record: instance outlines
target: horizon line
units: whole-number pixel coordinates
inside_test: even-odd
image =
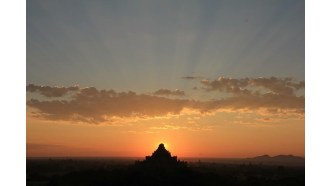
[[[72,155],[74,156],[26,156],[26,159],[31,158],[144,158],[147,156],[76,156]],[[185,158],[202,159],[242,159],[255,158],[261,156],[267,155],[269,154],[264,154],[260,155],[251,157],[213,157],[207,156],[203,157],[193,156],[181,156],[179,157],[177,156],[180,160],[180,158]],[[305,158],[305,156],[302,156],[290,154],[277,154],[279,155],[270,156],[271,158],[274,157],[282,155],[288,156],[291,155],[295,157]],[[175,156],[177,155],[173,155]]]

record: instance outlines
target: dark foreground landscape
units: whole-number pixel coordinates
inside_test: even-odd
[[[184,161],[177,160],[177,156],[172,156],[161,144],[156,151],[151,156],[147,156],[145,160],[136,160],[136,158],[27,158],[27,185],[59,185],[64,186],[68,185],[83,186],[129,185],[133,186],[144,185],[206,185],[239,186],[256,186],[260,185],[267,186],[288,186],[305,185],[305,174],[304,159],[292,156],[284,156],[270,157],[266,155],[254,158],[246,159],[187,159]]]

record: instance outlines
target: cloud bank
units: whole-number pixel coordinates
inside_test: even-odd
[[[93,87],[85,88],[74,94],[70,100],[63,100],[41,101],[36,99],[32,99],[27,102],[28,106],[38,109],[40,112],[34,116],[52,120],[80,121],[90,123],[98,123],[110,121],[115,117],[124,118],[135,117],[140,118],[144,118],[169,115],[170,114],[179,114],[181,111],[189,101],[185,100],[162,98],[164,97],[152,96],[143,94],[139,95],[134,92],[116,92],[113,90],[98,90]]]
[[[44,87],[31,84],[27,86],[27,91],[40,94],[49,97],[56,97],[56,100],[45,100],[31,99],[27,101],[27,105],[38,110],[38,112],[33,113],[33,116],[43,119],[57,121],[57,120],[79,122],[95,124],[104,123],[110,123],[119,118],[124,119],[130,118],[145,119],[159,117],[167,117],[175,115],[185,114],[184,110],[190,110],[200,114],[221,112],[256,111],[262,115],[282,115],[288,113],[294,115],[304,115],[305,100],[304,96],[297,96],[296,91],[304,88],[304,82],[296,82],[289,78],[246,78],[242,79],[222,78],[214,80],[205,80],[201,81],[205,92],[214,91],[226,92],[232,95],[226,98],[205,101],[188,99],[176,99],[168,97],[161,97],[164,95],[171,95],[180,96],[185,95],[183,91],[177,90],[173,91],[165,89],[158,89],[153,95],[143,94],[138,94],[134,92],[117,92],[113,90],[99,90],[94,87],[83,88],[79,88],[75,86],[69,87]],[[62,97],[69,92],[74,92],[69,99]]]

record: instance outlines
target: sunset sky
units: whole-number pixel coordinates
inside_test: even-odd
[[[218,0],[188,1],[114,1],[88,0],[58,1],[28,0],[27,5],[26,25],[27,73],[26,91],[27,101],[26,131],[27,156],[117,156],[133,157],[150,155],[162,141],[171,153],[180,157],[249,157],[267,154],[271,155],[286,154],[305,156],[305,6],[302,0],[260,0],[222,1]]]

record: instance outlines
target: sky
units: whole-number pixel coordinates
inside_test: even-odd
[[[86,1],[82,0],[62,1],[29,0],[27,4],[26,27],[27,75],[26,89],[27,103],[26,128],[27,156],[129,156],[140,157],[151,154],[161,142],[175,155],[182,157],[251,157],[265,154],[274,155],[282,154],[305,155],[305,9],[304,1],[293,0],[243,1],[183,1]]]

